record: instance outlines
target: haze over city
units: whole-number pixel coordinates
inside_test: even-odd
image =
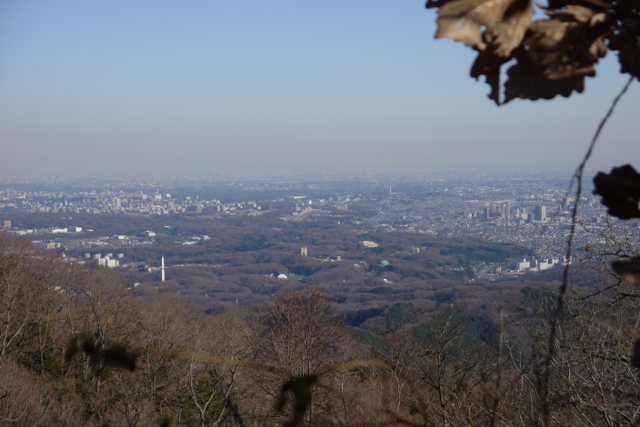
[[[322,2],[124,2],[43,1],[3,2],[0,6],[0,169],[5,173],[50,174],[65,173],[106,174],[217,172],[396,170],[452,169],[571,170],[577,165],[598,123],[627,77],[621,76],[616,56],[611,53],[598,65],[598,76],[587,80],[585,93],[551,101],[514,101],[499,109],[487,97],[489,86],[468,76],[475,53],[450,40],[434,40],[436,12],[424,8],[423,1],[397,2],[379,0],[340,2],[334,0]],[[639,101],[637,85],[633,85],[604,131],[590,167],[609,170],[612,166],[640,160],[637,142]]]

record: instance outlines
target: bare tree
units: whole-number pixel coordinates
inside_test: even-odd
[[[236,409],[230,406],[238,403],[230,399],[236,396],[239,387],[238,380],[243,363],[253,355],[254,347],[248,326],[248,319],[242,312],[233,309],[216,317],[202,316],[194,327],[195,333],[192,352],[183,381],[189,404],[197,415],[197,422],[201,427],[221,425],[230,417],[230,413]]]
[[[548,368],[544,365],[542,357],[548,351],[545,346],[550,332],[546,318],[550,311],[550,301],[540,302],[528,317],[526,326],[534,342],[538,345],[532,356],[534,367],[524,378],[529,384],[529,389],[536,394],[534,417],[529,421],[540,423],[542,414],[549,413],[552,423],[559,425],[593,426],[598,425],[637,425],[640,420],[640,398],[637,393],[640,383],[637,371],[633,366],[630,351],[640,331],[640,312],[636,298],[619,298],[618,292],[628,293],[628,285],[621,285],[614,289],[588,298],[573,295],[565,300],[565,314],[557,326],[556,340],[554,341],[556,356]],[[549,400],[540,399],[538,384],[542,375],[549,376]]]
[[[379,355],[390,365],[395,385],[395,411],[399,413],[402,405],[406,404],[405,395],[410,388],[408,382],[408,377],[411,368],[422,355],[423,350],[410,325],[406,325],[386,335],[385,345],[379,346],[378,351]]]
[[[26,341],[33,339],[41,329],[43,309],[50,302],[50,290],[46,288],[43,280],[49,271],[54,269],[55,260],[38,253],[29,240],[21,237],[12,237],[3,231],[0,235],[0,365],[7,356],[17,350],[19,345],[24,347]]]
[[[36,379],[27,369],[18,365],[14,361],[7,360],[0,368],[0,426],[11,426],[38,427],[52,424],[50,415],[52,402],[52,389],[45,383]]]
[[[414,404],[426,422],[436,423],[443,426],[470,425],[480,422],[477,418],[482,416],[482,410],[473,393],[490,373],[495,365],[491,362],[495,356],[495,350],[488,345],[472,337],[467,331],[470,319],[453,309],[448,308],[441,311],[426,314],[424,322],[414,331],[422,338],[418,341],[418,350],[408,375],[417,386],[418,392],[412,396]]]
[[[314,383],[305,414],[305,422],[308,426],[322,408],[322,388],[317,385],[320,375],[332,370],[332,361],[339,360],[343,351],[342,347],[346,337],[336,319],[331,316],[335,305],[321,292],[313,290],[304,292],[289,292],[273,296],[270,303],[262,308],[259,327],[255,338],[260,340],[258,348],[258,359],[270,368],[256,371],[259,387],[264,394],[274,399],[280,395],[282,384],[292,379],[305,379]]]

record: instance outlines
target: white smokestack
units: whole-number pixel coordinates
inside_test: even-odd
[[[164,260],[164,256],[162,256],[161,261],[161,281],[164,282],[165,280],[165,269]]]

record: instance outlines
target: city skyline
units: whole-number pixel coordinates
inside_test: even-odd
[[[379,178],[355,178],[349,181],[318,177],[314,180],[295,179],[256,179],[245,183],[201,180],[191,185],[180,179],[159,182],[153,179],[112,182],[87,182],[82,186],[33,183],[27,187],[0,186],[0,224],[11,233],[32,237],[34,242],[46,249],[66,249],[70,255],[106,260],[111,255],[111,268],[119,267],[113,255],[127,248],[158,246],[157,238],[169,239],[172,245],[189,246],[210,241],[207,233],[181,232],[166,224],[192,222],[212,225],[243,217],[246,226],[272,220],[271,229],[279,230],[284,227],[330,229],[348,230],[362,236],[372,233],[401,233],[448,239],[480,238],[495,243],[517,243],[542,259],[555,258],[548,266],[556,265],[566,253],[566,235],[572,223],[571,212],[576,198],[567,194],[565,184],[566,176],[541,174],[526,177],[504,174],[472,178],[463,176],[436,174],[419,178],[411,175]],[[635,234],[640,230],[636,221],[624,224],[610,217],[602,207],[598,196],[592,194],[589,182],[585,184],[577,220],[576,248],[572,251],[577,260],[589,255],[582,248],[603,246],[602,236],[608,228]],[[104,258],[101,253],[89,254],[97,248],[114,251]],[[509,269],[522,271],[527,260],[514,260],[523,265]],[[363,245],[375,248],[377,243],[368,241]],[[387,183],[393,183],[394,191],[389,193]],[[109,221],[115,221],[113,227],[104,228]],[[144,227],[132,225],[144,220]],[[299,251],[304,256],[306,251],[304,244]]]

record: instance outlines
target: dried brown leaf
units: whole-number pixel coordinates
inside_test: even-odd
[[[456,1],[454,0],[428,0],[425,7],[428,8],[437,8],[441,7],[445,4],[452,1]]]
[[[639,23],[628,20],[624,20],[622,31],[611,39],[610,49],[618,51],[620,64],[622,73],[628,73],[640,79],[640,34]]]
[[[567,9],[547,11],[551,19],[534,21],[530,26],[521,47],[513,53],[518,62],[508,70],[509,79],[505,85],[505,102],[518,98],[535,100],[541,98],[550,99],[558,95],[567,97],[574,91],[581,93],[584,89],[584,76],[595,76],[595,65],[600,57],[604,56],[607,50],[604,41],[606,26],[602,24],[606,19],[605,15],[581,6],[567,6]]]
[[[629,73],[640,80],[640,0],[548,0],[546,7],[531,0],[427,0],[426,8],[439,8],[438,27],[435,38],[449,38],[459,41],[480,52],[471,70],[471,76],[477,79],[483,74],[491,88],[489,98],[500,104],[500,71],[502,65],[513,58],[518,62],[508,70],[509,78],[505,85],[505,103],[515,98],[532,99],[550,99],[558,95],[567,96],[584,90],[586,76],[595,76],[595,66],[600,58],[605,56],[609,49],[618,51],[622,73]],[[549,18],[532,22],[534,4],[545,11]]]
[[[600,37],[596,39],[595,39],[589,47],[589,52],[592,56],[600,58],[605,56],[607,51],[608,50],[604,40],[604,37]]]
[[[621,219],[640,218],[640,211],[637,206],[640,201],[640,176],[634,168],[630,165],[626,165],[612,169],[610,175],[602,172],[598,173],[594,179],[595,189],[593,194],[602,195],[602,203],[609,208],[608,213]]]
[[[617,24],[616,29],[610,37],[610,41],[609,48],[619,52],[619,60],[621,64],[621,72],[630,74],[640,79],[640,0],[616,0],[615,15]]]
[[[548,16],[567,22],[575,22],[583,24],[588,23],[592,25],[601,20],[606,15],[602,13],[598,13],[592,9],[587,7],[574,5],[568,5],[562,9],[550,9],[545,12]]]
[[[515,48],[520,44],[529,24],[534,12],[531,0],[454,0],[445,2],[441,1],[428,3],[427,7],[440,6],[436,38],[450,38],[461,42],[481,52],[491,45],[495,55],[502,57],[508,57]]]
[[[486,83],[490,85],[491,91],[488,97],[496,102],[496,104],[500,105],[500,69],[502,65],[508,61],[508,58],[504,58],[497,56],[487,50],[479,53],[471,69],[471,76],[477,79],[482,75],[486,76]]]
[[[507,73],[509,78],[505,84],[505,103],[517,98],[534,100],[541,99],[551,99],[558,95],[566,97],[570,96],[573,91],[580,93],[584,90],[584,75],[566,77],[562,79],[551,80],[545,72],[544,68],[539,62],[527,55],[523,55],[518,59],[518,63],[510,68]]]
[[[613,9],[612,0],[548,0],[546,8],[545,6],[543,9],[548,9],[552,10],[557,9],[561,9],[568,6],[579,4],[586,6],[596,11],[601,12],[609,12]],[[616,0],[619,2],[622,0]],[[635,0],[629,0],[632,1],[637,1]]]

